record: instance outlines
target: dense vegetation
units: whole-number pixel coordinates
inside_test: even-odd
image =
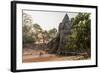
[[[39,24],[33,22],[32,17],[29,15],[25,13],[23,13],[23,24],[22,28],[23,36],[23,42],[24,44],[31,43],[41,42],[46,43],[46,41],[50,41],[51,40],[56,36],[57,30],[56,28],[53,28],[48,31],[47,30],[43,30]]]
[[[66,50],[70,52],[70,51],[73,52],[71,51],[78,52],[87,52],[90,56],[91,50],[91,46],[90,48],[91,44],[90,40],[91,38],[91,31],[90,33],[91,27],[90,29],[91,25],[90,14],[88,13],[79,13],[76,17],[71,19],[72,23],[72,28],[70,34],[67,38],[68,42],[65,47]]]

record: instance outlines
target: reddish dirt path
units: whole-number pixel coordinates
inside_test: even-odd
[[[35,50],[29,49],[25,49],[23,52],[23,63],[36,62],[50,61],[57,61],[70,60],[82,60],[85,58],[82,56],[57,56],[53,54],[49,54],[45,51],[41,50]]]

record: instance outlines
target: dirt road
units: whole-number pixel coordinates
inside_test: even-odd
[[[54,54],[49,54],[45,51],[41,50],[37,50],[27,49],[29,50],[25,49],[23,52],[23,63],[36,62],[50,61],[58,61],[71,60],[84,60],[84,57],[82,56],[58,56]]]

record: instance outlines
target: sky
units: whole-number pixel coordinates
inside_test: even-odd
[[[47,30],[47,31],[53,28],[56,28],[58,30],[59,23],[61,23],[66,13],[68,14],[69,18],[75,17],[78,13],[73,13],[69,12],[71,13],[67,12],[58,12],[44,11],[34,11],[30,10],[32,11],[28,10],[23,10],[23,13],[25,13],[31,16],[33,21],[33,24],[37,23],[38,24],[42,27],[43,30]]]

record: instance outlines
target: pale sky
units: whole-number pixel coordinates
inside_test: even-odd
[[[49,30],[53,28],[56,28],[58,30],[59,23],[62,22],[63,19],[66,13],[68,14],[69,18],[75,17],[78,13],[74,13],[62,12],[54,12],[40,11],[31,11],[23,10],[23,13],[26,13],[31,16],[33,20],[33,25],[35,23],[39,24],[42,28],[44,30]]]

